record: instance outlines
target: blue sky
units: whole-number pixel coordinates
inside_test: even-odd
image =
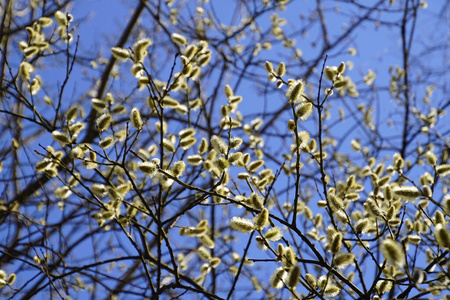
[[[355,110],[358,104],[371,102],[363,91],[373,89],[362,82],[369,69],[373,70],[377,75],[374,88],[385,89],[377,95],[381,103],[374,115],[379,119],[382,133],[388,135],[396,133],[384,124],[388,116],[395,113],[395,105],[387,91],[389,84],[389,68],[401,64],[401,41],[398,33],[401,28],[394,26],[375,26],[372,22],[363,25],[328,54],[327,66],[337,66],[341,61],[352,62],[355,67],[351,70],[347,67],[346,75],[350,75],[360,91],[360,97],[350,100],[346,112]],[[115,45],[136,4],[123,1],[93,0],[80,0],[75,2],[68,11],[74,16],[75,36],[79,37],[79,59],[85,59],[83,67],[76,66],[64,93],[63,109],[66,109],[79,99],[85,97],[86,110],[90,109],[89,100],[96,95],[89,91],[93,88],[91,77],[99,75],[100,71],[90,69],[89,60],[98,58],[98,54],[107,60],[110,56],[110,47]],[[307,30],[305,35],[296,31],[307,23],[315,4],[305,0],[293,0],[286,11],[278,11],[279,17],[286,19],[288,23],[283,27],[290,38],[296,38],[296,43],[303,53],[302,59],[309,62],[319,55],[321,29],[317,24]],[[427,8],[419,11],[419,24],[412,53],[425,56],[423,65],[442,69],[445,58],[428,53],[420,54],[442,35],[444,40],[448,30],[442,22],[438,22],[436,16],[441,13],[442,4],[431,0]],[[256,84],[250,80],[243,80],[234,94],[243,95],[244,99],[239,108],[245,116],[261,117],[282,107],[286,101],[285,93],[286,87],[277,92],[271,92],[262,96],[265,87],[272,88],[275,84],[268,81]],[[358,13],[348,8],[346,2],[324,1],[323,5],[331,41],[351,25]],[[269,51],[263,51],[255,58],[259,63],[257,67],[250,67],[249,72],[264,72],[262,67],[265,60],[270,60],[276,65],[283,60],[288,61],[292,53],[280,45],[276,45]],[[223,24],[228,25],[238,25],[240,18],[234,19],[235,7],[232,2],[211,0],[214,9]],[[60,86],[64,68],[51,68],[38,70],[50,88]],[[363,161],[362,156],[353,152],[349,145],[352,138],[365,138],[365,133],[358,129],[341,138],[341,150],[358,160]],[[374,14],[386,23],[401,20],[401,5],[396,1],[392,13]],[[286,78],[300,79],[307,68],[300,62],[293,62],[289,69]],[[77,245],[75,253],[89,253],[93,244],[98,244],[101,249],[107,249],[104,241],[88,240]],[[124,95],[133,88],[133,79],[127,74],[127,80],[118,79],[112,85]],[[313,96],[317,94],[318,80],[321,71],[317,68],[309,80],[310,88],[306,91]],[[330,130],[339,136],[351,129],[358,121],[354,120],[348,123],[338,124]],[[440,103],[445,96],[441,91],[448,87],[449,79],[444,77],[438,83],[441,87],[431,100]],[[335,98],[330,98],[333,104],[331,124],[338,119],[336,112],[344,104]],[[308,130],[313,134],[318,131],[313,119],[300,125],[302,130]],[[264,148],[276,151],[286,145],[276,144],[275,139],[268,139]],[[132,247],[122,237],[116,236],[113,240],[113,244],[119,247],[123,242],[127,251]],[[265,258],[270,256],[252,247],[249,256],[253,258]],[[241,241],[233,248],[241,252],[249,236],[237,234]],[[286,114],[276,123],[278,127],[268,132],[276,133],[291,116]],[[64,234],[74,237],[84,233],[73,227],[66,228]],[[426,81],[436,78],[427,78],[415,96],[419,103],[425,92]],[[235,87],[238,81],[230,73],[223,82]],[[270,28],[269,13],[258,24],[264,29]],[[52,143],[49,135],[39,143]],[[349,48],[356,48],[356,55],[349,55]],[[449,129],[444,120],[438,128]],[[426,105],[418,104],[419,109],[428,110]],[[64,217],[63,213],[56,212],[54,217]],[[219,217],[225,219],[230,216],[224,213]],[[286,181],[280,180],[280,187],[286,185]],[[270,273],[274,268],[263,266]],[[71,263],[76,264],[78,257],[74,257]],[[247,285],[248,281],[244,280],[238,284]],[[125,45],[130,46],[135,42],[131,40]],[[168,42],[154,39],[154,43]],[[392,150],[382,155],[393,155]],[[192,12],[194,0],[189,3]],[[162,74],[168,75],[169,70],[165,69]],[[188,13],[183,11],[182,16],[187,17]],[[393,114],[393,122],[399,119]],[[331,83],[324,81],[325,87]],[[223,105],[227,101],[223,95]],[[233,19],[239,21],[230,24]],[[127,69],[131,65],[126,65],[123,69]],[[312,204],[315,213],[317,208]],[[131,107],[134,103],[126,103]],[[3,137],[2,141],[11,137]],[[289,193],[282,196],[288,198]],[[141,22],[146,23],[145,17]]]

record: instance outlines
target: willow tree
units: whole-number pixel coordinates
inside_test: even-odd
[[[419,298],[449,295],[450,204],[449,121],[444,113],[450,104],[445,19],[448,1],[432,4],[415,0],[345,1],[236,0],[232,1],[131,1],[125,5],[111,0],[104,9],[123,12],[115,28],[89,14],[91,2],[62,0],[11,0],[0,3],[1,16],[0,209],[0,294],[6,299],[54,298],[131,299],[154,298],[269,299],[339,298],[344,299]],[[82,27],[99,33],[94,40],[80,34]]]

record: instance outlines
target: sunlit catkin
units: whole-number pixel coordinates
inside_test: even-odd
[[[312,104],[310,103],[306,103],[297,108],[296,115],[300,120],[304,121],[308,119],[312,112]]]
[[[65,145],[70,143],[71,142],[70,139],[67,134],[64,133],[59,131],[53,131],[52,134],[53,139],[58,142],[62,145]]]
[[[341,233],[339,232],[338,232],[334,234],[330,242],[330,251],[334,254],[335,254],[339,253],[342,247],[342,240],[343,238]]]
[[[172,41],[179,46],[186,45],[187,45],[187,38],[182,35],[177,33],[173,33],[171,36]]]
[[[254,221],[255,227],[258,229],[260,229],[269,225],[269,221],[268,223],[269,217],[269,212],[265,207],[256,217],[255,215]]]
[[[100,132],[107,130],[109,128],[112,121],[112,118],[110,114],[109,113],[105,113],[98,117],[96,121],[97,127]]]
[[[306,283],[311,287],[314,288],[316,287],[316,278],[311,274],[307,273],[305,276]]]
[[[393,193],[397,196],[402,198],[406,200],[413,200],[419,198],[421,195],[421,193],[416,187],[412,186],[398,186],[393,189]]]
[[[136,129],[140,131],[142,129],[143,125],[142,118],[141,120],[141,115],[138,108],[137,109],[136,107],[132,109],[130,113],[130,119],[132,124]]]
[[[436,174],[441,177],[444,177],[450,174],[450,164],[442,164],[436,167]]]
[[[299,102],[301,101],[305,86],[303,80],[297,80],[288,85],[290,86],[289,87],[286,93],[286,97],[293,103]]]
[[[121,61],[125,61],[131,57],[129,50],[124,49],[119,47],[114,47],[112,48],[111,49],[111,53],[113,56],[115,58]]]
[[[400,244],[397,242],[393,240],[388,238],[388,239],[384,240],[381,245],[380,248],[384,257],[390,264],[395,265],[400,267],[403,266],[404,262],[404,253],[402,248]]]
[[[270,278],[270,283],[271,287],[276,289],[280,289],[284,286],[284,282],[286,278],[287,274],[287,273],[284,268],[285,267],[280,267],[276,269]]]
[[[281,229],[278,227],[274,227],[267,230],[265,237],[267,239],[274,242],[279,240],[283,237]]]
[[[215,247],[215,243],[214,242],[209,236],[205,234],[206,235],[202,235],[199,239],[201,243],[205,246],[210,249],[213,249]]]
[[[339,254],[334,257],[333,262],[334,265],[339,268],[344,268],[349,265],[353,263],[355,257],[353,253],[341,253],[343,254]]]
[[[300,270],[300,266],[296,265],[295,267],[291,269],[288,279],[287,284],[289,288],[294,289],[297,285],[299,281]]]
[[[441,247],[445,248],[450,249],[450,231],[441,223],[440,223],[436,225],[435,228],[434,232],[436,240]]]
[[[254,230],[255,227],[252,221],[251,220],[238,217],[233,217],[231,220],[230,224],[232,229],[234,229],[243,233],[248,233]]]
[[[249,172],[251,172],[252,173],[257,171],[257,169],[259,169],[264,163],[264,161],[262,160],[258,160],[256,161],[255,161],[249,164],[247,168]]]

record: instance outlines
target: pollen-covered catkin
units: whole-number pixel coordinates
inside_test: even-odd
[[[397,242],[393,240],[388,238],[382,242],[381,247],[380,247],[383,254],[383,255],[387,261],[391,264],[399,266],[403,266],[404,262],[404,253],[402,248],[400,244]]]
[[[143,126],[143,121],[142,123],[141,115],[139,109],[135,107],[135,108],[132,109],[130,113],[130,119],[132,124],[137,130],[141,130]]]

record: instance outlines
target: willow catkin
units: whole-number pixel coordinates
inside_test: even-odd
[[[113,137],[109,136],[107,136],[99,142],[99,146],[104,150],[105,150],[113,146],[115,142],[115,139]]]
[[[269,217],[269,212],[265,207],[256,217],[255,215],[254,221],[255,227],[258,229],[260,229],[269,225],[269,221],[268,223]]]
[[[436,167],[436,174],[441,177],[444,177],[450,174],[450,164],[443,164]]]
[[[421,195],[421,193],[416,187],[412,186],[398,186],[393,189],[393,193],[397,196],[403,198],[403,199],[412,200],[419,198]]]
[[[450,231],[441,223],[440,223],[436,225],[435,228],[434,232],[436,240],[441,247],[445,248],[450,249]]]
[[[299,102],[302,100],[302,96],[304,91],[305,85],[303,80],[298,80],[289,84],[289,87],[286,93],[286,95],[290,101],[294,103]]]
[[[288,280],[287,283],[288,287],[292,289],[295,288],[299,281],[300,270],[300,266],[297,265],[292,268],[289,274]]]
[[[316,278],[311,274],[307,273],[305,276],[305,279],[308,284],[313,288],[317,287],[316,286]]]
[[[398,267],[403,266],[404,262],[404,253],[402,248],[400,244],[397,242],[391,239],[387,239],[382,242],[382,243],[380,247],[381,250],[383,255],[388,262],[393,265],[400,266]]]
[[[176,44],[179,46],[186,45],[187,45],[187,38],[182,35],[177,33],[173,33],[171,36],[171,40]]]
[[[342,246],[342,240],[343,238],[341,233],[339,232],[338,232],[333,235],[333,236],[330,243],[330,250],[333,254],[337,254],[341,250]]]
[[[56,130],[52,132],[52,135],[53,139],[63,145],[68,144],[71,142],[69,136],[64,133]]]
[[[142,162],[138,164],[138,170],[139,170],[149,176],[152,177],[155,175],[158,169],[158,167],[154,162],[150,162],[146,161],[148,162]]]
[[[281,229],[278,227],[274,227],[267,230],[265,237],[267,239],[274,242],[279,240],[283,237]]]
[[[270,278],[270,283],[271,287],[276,289],[280,289],[284,286],[284,282],[286,278],[287,274],[284,267],[280,267],[276,269]]]
[[[352,253],[341,253],[343,254],[339,254],[334,257],[333,262],[334,265],[339,268],[344,268],[354,262],[355,255]]]
[[[112,117],[109,113],[105,113],[98,117],[96,120],[97,127],[100,132],[107,130],[109,128],[112,121]]]
[[[131,110],[130,115],[130,119],[132,124],[137,130],[141,130],[143,126],[143,123],[141,117],[140,112],[138,108],[135,107]]]
[[[238,217],[233,217],[231,220],[230,224],[232,229],[234,229],[243,233],[248,233],[254,230],[256,228],[251,220]]]
[[[210,249],[213,249],[215,247],[215,243],[214,242],[209,236],[205,234],[206,235],[202,235],[199,239],[201,243],[205,246]]]

